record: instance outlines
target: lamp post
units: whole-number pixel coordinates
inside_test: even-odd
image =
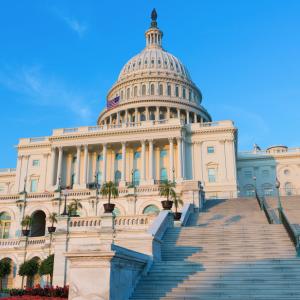
[[[62,214],[60,215],[64,216],[68,216],[67,209],[67,200],[68,192],[65,188],[62,192],[62,193],[64,197],[64,209]]]
[[[282,211],[282,205],[280,197],[280,190],[279,192],[280,187],[280,183],[278,179],[279,178],[276,178],[276,182],[275,186],[277,190],[278,207],[278,209],[281,213]]]

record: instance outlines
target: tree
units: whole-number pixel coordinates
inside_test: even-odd
[[[9,259],[2,259],[0,262],[0,290],[2,290],[3,286],[2,287],[3,281],[3,279],[11,273],[11,263]]]
[[[108,203],[110,204],[111,197],[116,198],[119,196],[119,193],[117,185],[114,182],[111,181],[104,183],[101,188],[100,193],[100,194],[105,197],[108,196]]]
[[[177,211],[180,204],[182,207],[183,203],[183,202],[179,195],[177,195],[175,191],[171,193],[171,196],[173,200],[175,208],[175,212],[177,213]]]
[[[50,285],[52,286],[53,279],[53,275],[54,259],[54,254],[53,254],[51,255],[50,255],[45,259],[41,262],[39,269],[39,273],[41,276],[46,275],[50,275]]]
[[[68,211],[70,216],[75,216],[73,215],[77,216],[78,215],[77,213],[79,209],[82,209],[82,205],[78,199],[74,199],[73,202],[71,202],[68,206]]]
[[[54,223],[57,223],[57,213],[54,212],[50,214],[49,217],[49,221],[51,222],[51,226],[54,227]]]
[[[163,196],[167,198],[167,201],[170,201],[170,196],[171,198],[174,193],[175,195],[175,189],[174,191],[175,185],[176,184],[172,181],[164,181],[160,186],[159,188],[160,192],[160,196]]]
[[[28,215],[26,215],[21,222],[21,226],[23,227],[27,230],[29,230],[30,227],[32,223],[32,218]]]
[[[32,286],[33,284],[33,277],[38,273],[39,267],[39,262],[35,259],[33,258],[21,264],[19,270],[18,274],[23,277],[27,275],[29,286]]]

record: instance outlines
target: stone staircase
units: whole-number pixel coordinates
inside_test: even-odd
[[[154,263],[149,273],[140,280],[131,298],[132,300],[151,299],[219,300],[230,299],[239,300],[254,299],[261,300],[265,299],[274,300],[300,299],[300,260],[296,255],[294,247],[282,225],[269,225],[259,207],[255,199],[239,199],[227,200],[208,200],[204,212],[200,213],[194,224],[188,227],[175,227],[168,230],[163,238],[162,261]]]

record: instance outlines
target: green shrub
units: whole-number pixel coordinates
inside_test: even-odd
[[[52,285],[53,270],[54,262],[54,254],[50,255],[46,258],[46,259],[41,262],[39,269],[39,273],[41,276],[44,275],[50,275],[50,284]]]

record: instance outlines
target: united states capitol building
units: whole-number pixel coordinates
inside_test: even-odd
[[[107,105],[100,113],[96,122],[90,126],[54,129],[50,136],[21,138],[17,146],[16,168],[0,169],[0,216],[1,222],[0,259],[8,257],[12,262],[14,270],[7,280],[7,287],[20,287],[21,279],[18,273],[18,267],[24,260],[24,238],[21,233],[21,221],[25,215],[32,216],[33,221],[26,251],[26,260],[35,257],[43,260],[50,252],[55,253],[54,283],[60,285],[71,282],[70,268],[76,268],[76,251],[83,251],[86,258],[88,251],[94,251],[93,258],[101,256],[102,240],[110,240],[109,230],[101,230],[112,221],[114,244],[155,257],[153,253],[153,242],[147,232],[161,210],[159,186],[162,181],[170,180],[176,182],[176,192],[181,195],[185,207],[191,204],[200,211],[206,199],[241,199],[254,197],[256,190],[260,195],[276,196],[276,177],[281,182],[279,191],[282,196],[290,196],[300,194],[300,148],[291,148],[281,145],[262,150],[256,144],[251,151],[238,152],[238,130],[232,120],[214,120],[202,101],[201,90],[193,81],[187,68],[178,58],[163,49],[163,32],[159,29],[154,13],[150,27],[145,33],[145,48],[123,66],[115,82],[107,93]],[[78,216],[67,220],[62,217],[58,222],[57,231],[50,243],[47,229],[49,213],[56,212],[60,217],[64,208],[64,200],[68,203],[77,198],[82,205]],[[118,185],[119,197],[111,201],[116,204],[112,219],[103,221],[103,204],[108,200],[98,194],[95,187],[111,180]],[[37,284],[45,279],[39,277],[35,279]],[[66,241],[70,242],[68,248],[64,247]],[[84,263],[93,261],[87,258]],[[111,299],[103,297],[94,299]]]

